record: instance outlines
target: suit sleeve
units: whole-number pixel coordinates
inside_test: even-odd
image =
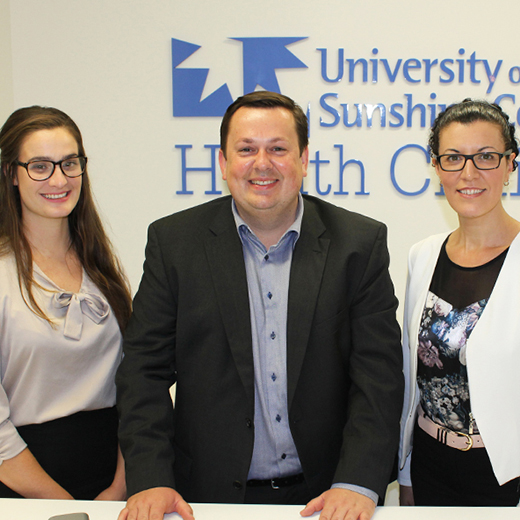
[[[176,319],[177,314],[175,272],[172,266],[166,266],[160,244],[153,224],[149,229],[143,276],[133,304],[133,313],[126,331],[123,347],[124,357],[116,376],[118,409],[120,414],[120,443],[125,460],[128,495],[132,495],[145,489],[161,486],[174,487],[173,467],[174,455],[172,444],[174,423],[170,387],[176,382],[175,353]]]
[[[399,421],[403,400],[402,354],[400,329],[396,319],[397,300],[389,273],[389,256],[386,240],[386,227],[381,224],[371,243],[366,236],[362,250],[366,252],[361,259],[364,264],[355,295],[352,301],[350,316],[350,340],[349,375],[351,382],[348,401],[348,416],[343,435],[343,441],[340,459],[334,481],[352,483],[374,491],[383,498],[395,464],[399,435]]]

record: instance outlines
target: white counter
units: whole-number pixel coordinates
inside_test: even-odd
[[[16,499],[0,499],[0,520],[48,520],[50,516],[68,513],[84,512],[89,515],[90,520],[116,520],[119,513],[124,506],[124,502],[67,501]],[[378,507],[373,520],[440,520],[501,520],[520,520],[520,508],[413,508],[389,507]],[[264,506],[217,504],[192,504],[196,520],[301,520],[299,513],[301,506]],[[165,515],[165,520],[179,520],[179,516],[175,514]],[[313,518],[319,518],[317,513]]]

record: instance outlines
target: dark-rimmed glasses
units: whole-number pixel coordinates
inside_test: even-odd
[[[470,155],[459,154],[457,153],[453,154],[433,155],[442,170],[449,172],[457,172],[463,170],[468,160],[471,160],[476,168],[480,170],[492,170],[498,168],[503,157],[507,157],[511,155],[513,151],[510,149],[503,153],[493,152],[481,152]]]
[[[32,160],[25,163],[16,160],[16,164],[25,168],[30,178],[36,181],[44,181],[48,179],[53,175],[55,168],[59,165],[63,174],[69,178],[80,177],[85,171],[87,161],[87,157],[81,156],[77,156],[64,159],[56,162],[49,160]]]

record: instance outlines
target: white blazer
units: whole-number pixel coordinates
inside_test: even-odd
[[[520,475],[520,233],[512,242],[488,302],[467,343],[467,366],[469,390],[472,410],[498,482],[501,485]],[[403,412],[401,422],[401,438],[399,452],[399,484],[411,486],[410,469],[413,430],[419,401],[419,392],[416,380],[417,372],[417,354],[419,329],[426,298],[441,247],[448,233],[432,236],[414,245],[410,250],[408,262],[408,275],[404,315],[403,348],[404,361],[405,393]]]

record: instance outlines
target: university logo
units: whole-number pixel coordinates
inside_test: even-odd
[[[210,68],[182,68],[181,64],[201,47],[189,42],[172,38],[172,73],[173,113],[174,117],[196,117],[207,116],[222,117],[226,109],[234,100],[226,83],[202,100],[202,95]],[[276,75],[276,69],[306,68],[308,67],[285,47],[307,37],[243,37],[245,38],[230,38],[242,42],[243,80],[244,93],[252,92],[259,86],[264,89],[280,93],[280,89]]]

